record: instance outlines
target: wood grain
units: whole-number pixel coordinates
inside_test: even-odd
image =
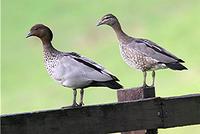
[[[59,109],[53,110],[35,112],[10,115],[1,115],[1,130],[2,134],[67,134],[91,134],[89,133],[101,134],[115,132],[124,132],[132,130],[138,130],[160,128],[165,128],[197,124],[200,124],[200,94],[192,95],[176,97],[164,98],[154,98],[131,101],[132,102],[124,102],[108,104],[100,105],[86,106],[78,108]]]
[[[155,97],[155,87],[138,87],[140,88],[136,87],[138,88],[134,88],[122,90],[118,90],[117,92],[118,98],[118,102],[123,102],[127,101],[136,100],[147,98],[150,98]],[[151,129],[149,130],[140,130],[125,132],[120,133],[122,134],[157,134],[157,129]]]

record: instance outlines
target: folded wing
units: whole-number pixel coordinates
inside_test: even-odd
[[[162,48],[155,43],[149,40],[145,39],[136,39],[132,42],[135,44],[131,46],[135,48],[134,49],[142,53],[147,56],[157,60],[160,62],[166,63],[175,62],[184,62],[184,61],[180,59],[163,48]]]
[[[105,69],[105,68],[91,60],[76,53],[72,52],[70,53],[64,53],[60,60],[60,65],[59,65],[57,70],[62,71],[57,73],[59,78],[66,81],[72,85],[75,84],[81,85],[82,87],[93,86],[110,86],[110,83],[108,82],[112,82],[112,84],[117,83],[114,81],[119,81],[118,78],[113,75]],[[109,87],[112,88],[112,87],[113,86]]]

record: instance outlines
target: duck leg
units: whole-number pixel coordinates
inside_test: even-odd
[[[73,104],[70,106],[66,106],[61,108],[64,109],[72,108],[78,106],[78,104],[76,102],[77,90],[75,89],[73,89]]]
[[[75,89],[73,89],[73,103],[72,106],[74,107],[79,105],[76,103],[77,90]]]
[[[80,92],[80,101],[79,106],[80,106],[84,105],[83,100],[84,93],[84,89],[81,89]]]
[[[153,69],[152,74],[153,81],[151,86],[154,87],[155,77],[155,71]]]
[[[149,85],[146,84],[146,80],[147,72],[145,71],[143,71],[144,80],[143,81],[143,87],[147,87]]]

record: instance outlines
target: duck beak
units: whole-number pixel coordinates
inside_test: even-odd
[[[32,36],[32,34],[33,33],[29,32],[26,37],[26,38],[30,38],[28,37]]]
[[[103,24],[101,19],[96,25],[97,26],[99,26]]]

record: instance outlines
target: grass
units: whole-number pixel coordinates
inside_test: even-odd
[[[142,81],[142,73],[128,67],[121,58],[119,52],[118,43],[115,35],[111,28],[104,26],[97,28],[95,25],[102,16],[108,13],[112,13],[118,16],[124,30],[131,35],[137,37],[141,37],[150,39],[160,44],[165,48],[185,60],[189,71],[177,72],[169,70],[157,71],[156,78],[156,94],[163,97],[195,93],[199,93],[200,89],[200,82],[199,75],[200,71],[199,52],[200,48],[199,41],[200,32],[198,28],[200,21],[199,13],[200,11],[200,2],[195,0],[190,1],[184,0],[176,0],[172,1],[162,0],[153,0],[149,1],[141,0],[132,1],[132,0],[123,1],[117,0],[113,3],[113,1],[85,1],[81,0],[69,1],[64,1],[60,0],[54,1],[42,1],[38,0],[30,1],[22,0],[18,1],[4,0],[2,3],[2,59],[1,70],[2,68],[1,102],[2,114],[30,111],[55,108],[71,104],[72,96],[72,91],[59,85],[52,80],[47,74],[43,64],[41,43],[37,38],[26,39],[25,37],[32,25],[39,23],[43,23],[49,26],[54,33],[53,45],[57,48],[64,51],[75,51],[96,61],[104,66],[119,78],[125,87],[135,87],[141,85]],[[85,104],[89,105],[92,104],[107,103],[116,101],[116,92],[105,88],[91,88],[86,90],[85,99]],[[160,133],[167,133],[186,134],[190,132],[196,133],[200,131],[199,125],[193,126],[160,130]]]

